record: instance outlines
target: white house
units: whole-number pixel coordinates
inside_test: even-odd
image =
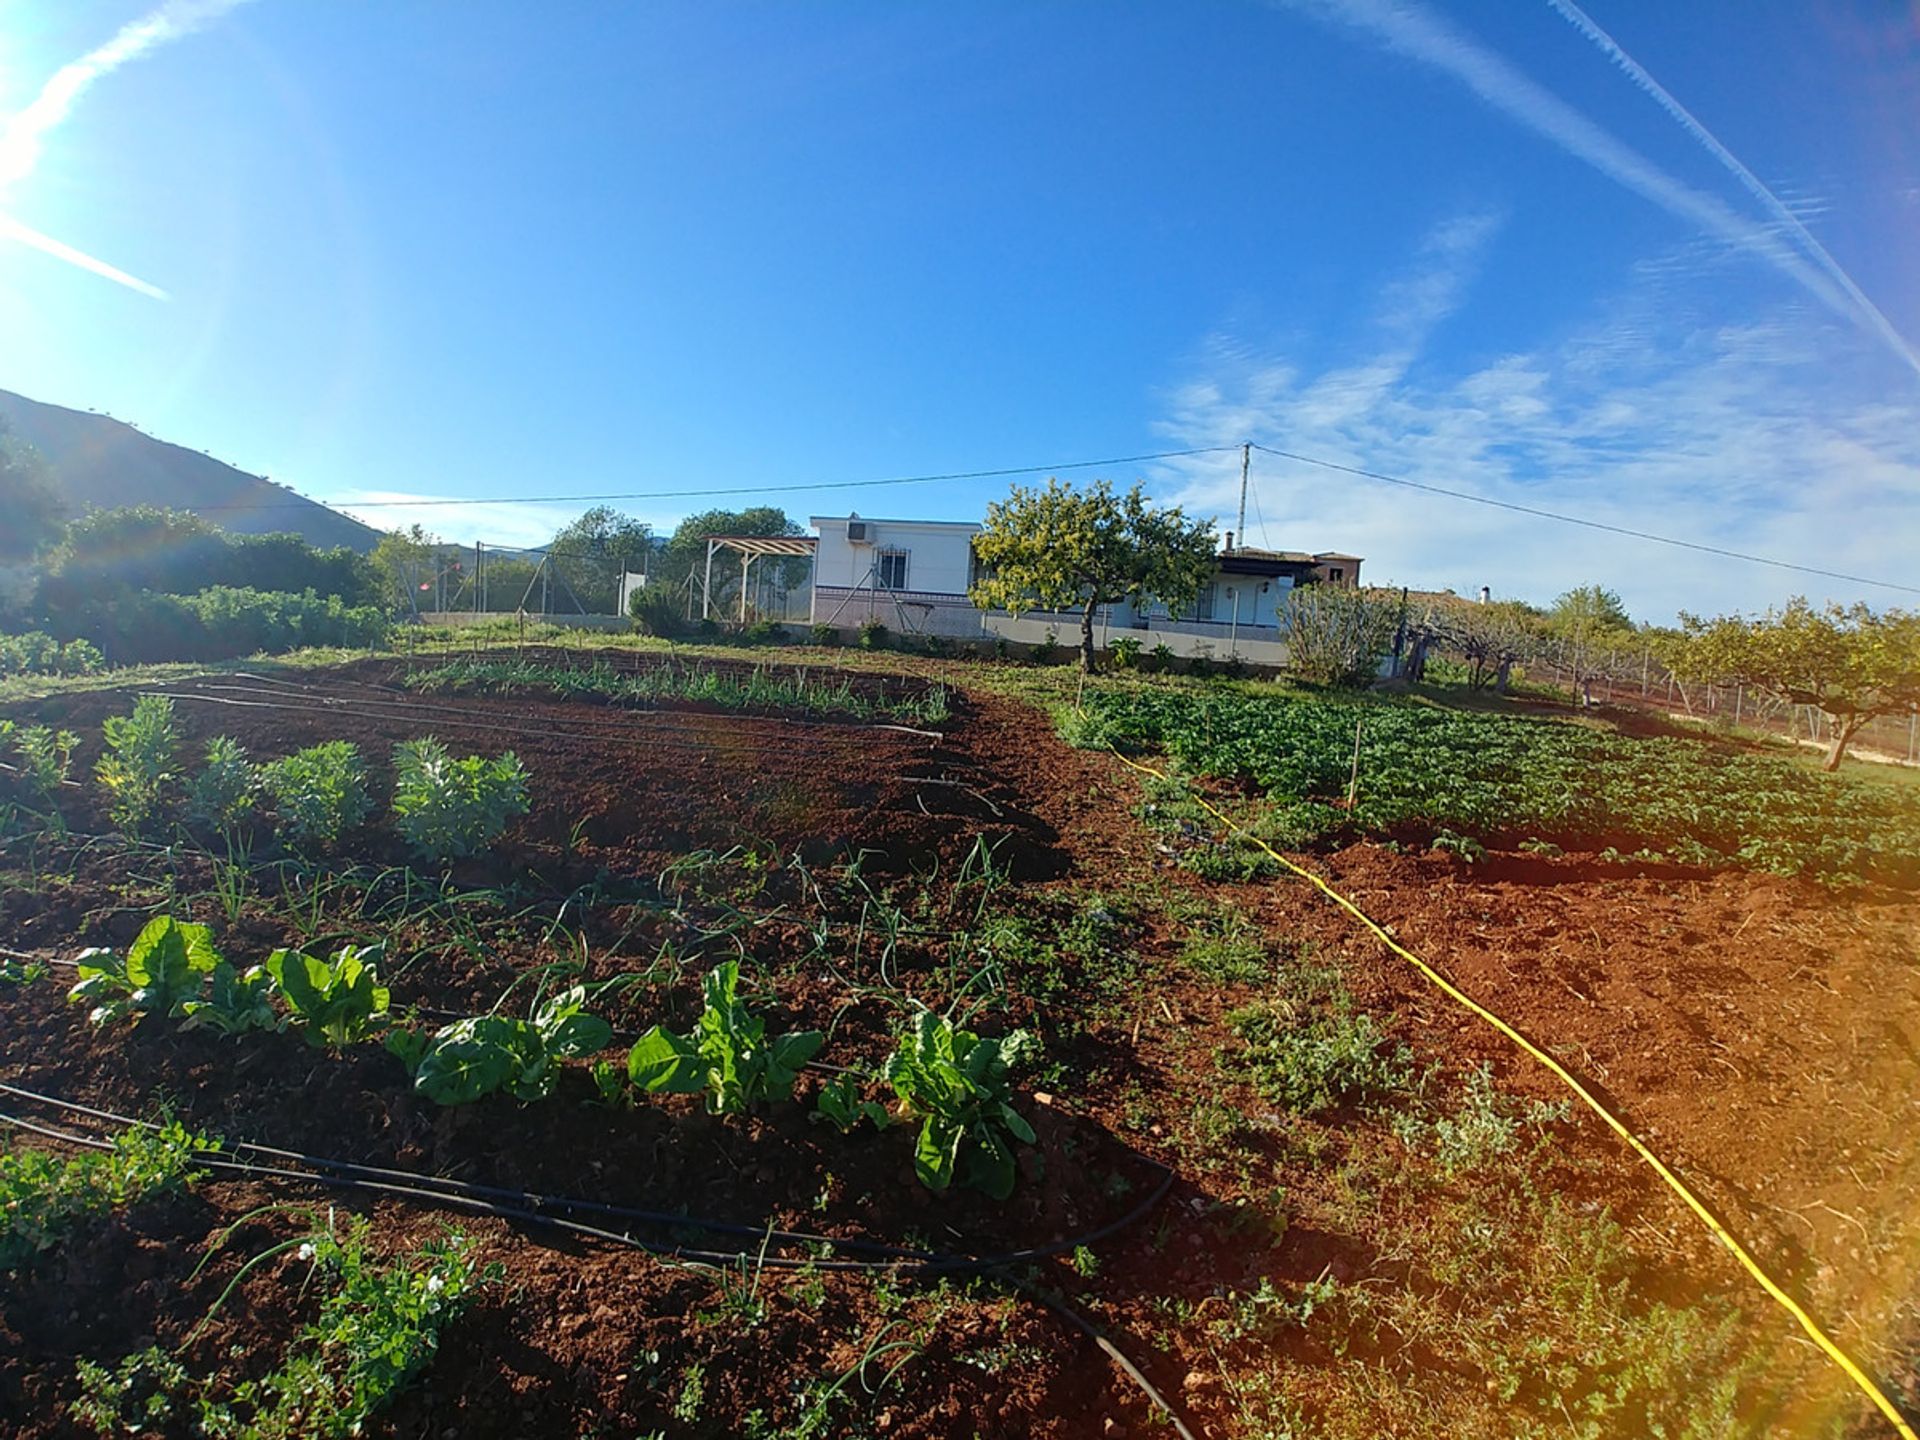
[[[982,528],[977,523],[849,517],[812,517],[809,522],[819,533],[815,553],[812,621],[849,629],[873,618],[897,632],[975,639],[983,633],[983,616],[966,595],[975,575],[972,541]]]
[[[981,612],[966,596],[977,571],[972,542],[982,527],[974,523],[848,517],[811,517],[818,532],[811,620],[850,629],[872,618],[901,633],[967,638],[1001,638],[1032,645],[1053,636],[1060,644],[1077,644],[1081,616],[1077,611]],[[1362,558],[1333,552],[1314,553],[1235,548],[1229,533],[1213,575],[1194,602],[1175,614],[1160,604],[1103,606],[1096,616],[1095,642],[1104,649],[1113,639],[1132,635],[1146,650],[1165,643],[1178,656],[1238,657],[1252,664],[1277,665],[1285,663],[1284,618],[1288,592],[1299,583],[1357,586]]]

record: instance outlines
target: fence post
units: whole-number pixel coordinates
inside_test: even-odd
[[[1735,701],[1734,724],[1739,726],[1742,716],[1743,686],[1737,684],[1735,688]]]

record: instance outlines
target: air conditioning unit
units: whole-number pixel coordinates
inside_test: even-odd
[[[847,527],[847,541],[852,544],[871,544],[871,540],[869,523],[862,521],[850,521]]]

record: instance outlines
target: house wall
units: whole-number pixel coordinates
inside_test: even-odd
[[[878,552],[899,550],[907,554],[907,572],[904,590],[919,594],[964,598],[972,577],[972,540],[981,527],[971,524],[874,519],[865,521],[872,544],[854,545],[847,540],[848,517],[815,517],[809,522],[819,530],[814,576],[816,587],[852,589],[866,583]]]

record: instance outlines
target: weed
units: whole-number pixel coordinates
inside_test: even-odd
[[[158,1129],[133,1128],[116,1137],[112,1150],[68,1156],[0,1146],[0,1271],[18,1268],[55,1245],[74,1224],[85,1218],[127,1206],[151,1194],[174,1189],[194,1179],[193,1157],[213,1144],[172,1122]]]
[[[1355,1096],[1388,1092],[1407,1086],[1412,1077],[1412,1062],[1404,1047],[1387,1048],[1384,1035],[1370,1016],[1337,1003],[1300,1016],[1298,1007],[1263,1003],[1229,1013],[1227,1022],[1244,1043],[1244,1049],[1222,1055],[1222,1066],[1250,1083],[1263,1096],[1308,1116]]]
[[[1570,1112],[1568,1102],[1528,1102],[1501,1093],[1494,1085],[1491,1065],[1483,1063],[1467,1074],[1459,1108],[1454,1114],[1439,1114],[1429,1118],[1411,1110],[1394,1116],[1392,1130],[1410,1149],[1432,1153],[1442,1173],[1449,1178],[1486,1168],[1517,1148],[1522,1132],[1567,1119]]]

